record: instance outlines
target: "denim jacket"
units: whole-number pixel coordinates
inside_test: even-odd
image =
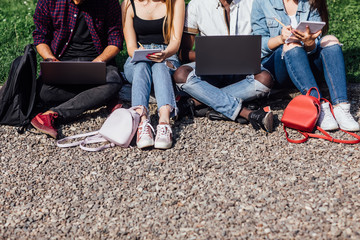
[[[286,12],[284,7],[283,0],[254,0],[251,15],[251,23],[253,35],[262,35],[262,58],[272,53],[273,51],[269,49],[268,44],[269,39],[277,36],[281,34],[282,26],[273,18],[276,18],[286,25],[286,26],[290,25],[290,19]],[[321,21],[321,18],[317,10],[311,10],[310,5],[308,0],[298,0],[298,8],[296,14],[296,18],[298,22],[305,21]]]

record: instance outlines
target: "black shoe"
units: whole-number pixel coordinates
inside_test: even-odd
[[[212,110],[207,113],[207,118],[208,116],[209,120],[216,120],[231,121],[231,119],[230,119],[224,115],[214,110]],[[235,122],[242,124],[246,124],[250,122],[244,118],[239,116],[235,119]]]
[[[194,107],[195,107],[193,102],[192,99],[185,97],[181,97],[179,101],[176,103],[179,110],[179,112],[178,116],[181,117],[188,116],[193,117],[194,115]],[[189,101],[190,100],[192,101]]]
[[[261,104],[256,101],[252,101],[248,102],[244,102],[243,105],[245,107],[253,111],[261,109]]]
[[[213,121],[216,120],[230,121],[232,119],[230,119],[224,115],[214,110],[210,110],[207,114],[206,117],[207,115],[208,119]]]
[[[185,116],[196,117],[205,117],[209,109],[206,105],[195,106],[195,103],[193,99],[191,98],[182,97],[177,103],[177,104],[179,111],[179,116],[181,117]]]
[[[204,105],[197,107],[194,108],[194,116],[197,117],[206,117],[207,114],[210,110],[210,108],[206,106],[202,106]]]
[[[272,132],[273,130],[273,114],[268,106],[264,108],[268,110],[261,109],[256,111],[251,112],[249,115],[249,120],[251,124],[255,130],[259,130],[261,128],[266,131],[268,132]]]

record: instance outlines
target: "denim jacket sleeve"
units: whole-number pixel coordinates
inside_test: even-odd
[[[251,18],[252,34],[255,35],[261,35],[262,37],[262,57],[264,57],[272,53],[273,52],[268,46],[268,42],[271,36],[268,27],[267,28],[266,16],[263,11],[262,6],[262,1],[260,0],[254,0],[251,14]]]

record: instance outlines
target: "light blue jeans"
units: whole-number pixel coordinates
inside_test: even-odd
[[[216,111],[223,114],[230,119],[235,120],[241,110],[243,101],[250,101],[254,99],[266,96],[270,91],[270,89],[258,81],[254,79],[254,75],[242,76],[244,75],[236,75],[204,76],[197,76],[194,69],[188,76],[186,83],[181,84],[177,84],[178,87],[199,101],[214,109]],[[186,64],[194,68],[195,68],[195,63]],[[266,70],[263,67],[262,70]]]
[[[282,54],[283,50],[282,46],[277,49],[269,56],[263,59],[262,63],[272,74],[280,85],[282,85],[290,79],[302,94],[306,94],[311,87],[316,87],[319,89],[316,79],[324,77],[327,84],[332,102],[333,105],[348,101],[347,96],[347,88],[345,70],[344,59],[340,45],[336,44],[322,48],[318,42],[316,52],[309,54],[301,47],[296,47]],[[318,95],[314,89],[310,95],[317,97]]]
[[[171,116],[177,115],[177,110],[175,97],[172,80],[172,75],[174,70],[169,68],[165,63],[165,61],[160,63],[147,61],[141,62],[131,63],[131,58],[129,57],[124,65],[124,73],[127,80],[132,84],[131,97],[132,106],[144,106],[148,109],[150,94],[153,85],[158,108],[159,110],[162,106],[169,105],[172,110]],[[166,59],[166,61],[170,61],[176,68],[180,66],[180,63],[176,55],[174,55]],[[159,48],[163,50],[168,46],[164,45],[150,44],[148,45],[143,44],[144,48],[151,49]]]

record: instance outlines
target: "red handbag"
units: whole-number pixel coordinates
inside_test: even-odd
[[[346,140],[336,139],[332,137],[324,130],[318,126],[316,126],[320,113],[320,97],[317,98],[310,95],[311,90],[314,89],[318,92],[318,96],[320,96],[319,92],[317,88],[314,87],[309,89],[306,95],[300,95],[291,100],[285,109],[281,121],[283,124],[283,128],[285,132],[287,140],[292,143],[302,143],[308,140],[309,137],[319,138],[338,143],[355,144],[360,142],[360,136],[354,133],[349,132],[341,129],[341,131],[349,134],[358,140]],[[286,130],[286,126],[290,128],[295,129],[305,137],[302,139],[290,139]],[[316,129],[323,133],[325,135],[320,135],[311,133]],[[333,113],[332,107],[330,103],[331,111]],[[328,102],[328,100],[322,99],[323,100]]]

